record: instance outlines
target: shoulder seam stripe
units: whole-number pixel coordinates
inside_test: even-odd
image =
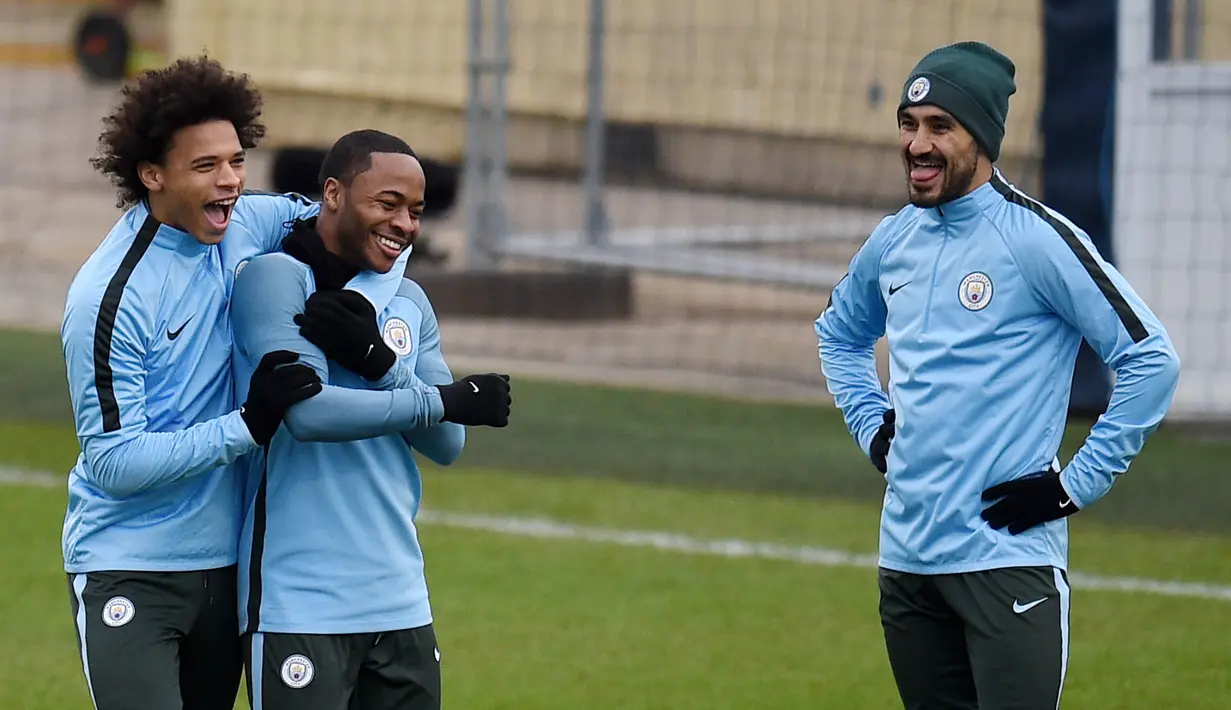
[[[151,215],[146,218],[117,270],[110,280],[101,301],[95,327],[93,354],[95,383],[103,424],[103,431],[109,433],[121,429],[120,411],[114,388],[114,376],[110,362],[115,322],[126,286],[135,268],[149,248],[160,225]]]
[[[1141,342],[1150,335],[1137,314],[1093,256],[1069,226],[1049,213],[1042,205],[1012,188],[997,175],[993,175],[991,182],[995,190],[1009,203],[1028,209],[1055,230],[1074,254],[1118,316],[1121,322],[1134,342]]]
[[[241,193],[241,196],[258,196],[281,197],[300,204],[309,205],[315,204],[309,197],[297,192],[282,192],[258,190],[245,188]]]

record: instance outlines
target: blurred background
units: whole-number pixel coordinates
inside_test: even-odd
[[[205,52],[254,78],[265,95],[268,137],[250,160],[249,187],[312,194],[324,150],[345,131],[371,126],[404,136],[425,160],[429,213],[408,274],[424,286],[440,315],[444,351],[455,373],[498,368],[516,374],[514,424],[505,432],[474,432],[461,465],[477,489],[427,482],[446,505],[549,515],[577,522],[612,506],[649,511],[666,498],[627,499],[603,487],[566,494],[520,477],[622,482],[714,492],[728,503],[749,492],[856,511],[851,518],[816,508],[810,517],[857,522],[858,535],[838,538],[843,549],[875,551],[875,514],[885,486],[847,436],[820,375],[812,325],[852,255],[882,217],[900,208],[906,195],[893,115],[908,70],[931,48],[967,38],[987,41],[1014,59],[1018,73],[1000,169],[1010,181],[1079,224],[1167,324],[1185,366],[1171,417],[1122,485],[1080,519],[1091,526],[1083,563],[1099,566],[1099,551],[1133,534],[1103,571],[1148,579],[1218,581],[1231,566],[1227,425],[1231,420],[1231,0],[137,0],[0,0],[0,423],[0,460],[15,481],[46,473],[62,477],[76,455],[57,333],[68,281],[118,217],[111,188],[88,166],[103,117],[126,79],[171,58]],[[1188,681],[1141,676],[1122,704],[1102,702],[1079,707],[1173,707],[1177,684],[1193,692],[1186,708],[1231,695],[1229,648],[1197,644],[1210,671]],[[1067,457],[1105,406],[1112,378],[1086,350],[1075,371]],[[838,544],[804,525],[787,536],[767,510],[757,526],[715,521],[710,532]],[[1114,649],[1148,643],[1137,637],[1117,639],[1109,625],[1083,658],[1118,678],[1141,666],[1115,660]],[[41,526],[8,533],[43,539],[49,553],[36,564],[55,572],[61,499],[53,497]],[[627,517],[622,523],[695,529],[682,502],[675,516]],[[1178,537],[1204,550],[1186,562],[1148,547]],[[1184,633],[1231,628],[1224,604]],[[889,688],[879,660],[868,687]],[[1155,689],[1165,704],[1134,704]],[[866,630],[875,650],[875,617]]]
[[[860,0],[686,0],[458,0],[406,3],[318,0],[4,0],[0,56],[6,215],[0,245],[8,289],[0,315],[37,328],[57,325],[66,281],[115,216],[105,184],[86,164],[103,115],[121,78],[175,56],[205,52],[254,77],[265,93],[269,134],[250,173],[251,187],[312,193],[321,154],[337,136],[363,125],[405,135],[427,161],[431,228],[411,267],[446,316],[445,345],[454,357],[497,358],[555,376],[629,380],[824,400],[811,325],[850,257],[879,219],[902,205],[904,190],[893,117],[902,82],[913,63],[934,46],[966,38],[984,39],[1007,53],[1019,67],[1001,169],[1017,185],[1078,222],[1129,277],[1170,327],[1186,365],[1174,415],[1200,420],[1231,415],[1231,306],[1222,283],[1230,261],[1225,233],[1231,3],[1194,0]],[[1107,371],[1085,352],[1076,373],[1074,414],[1097,415],[1106,401]]]

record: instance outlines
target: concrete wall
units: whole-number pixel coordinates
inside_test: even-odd
[[[999,47],[1017,62],[1019,91],[1013,100],[1002,168],[1025,186],[1032,187],[1038,142],[1035,131],[1042,89],[1040,0],[757,0],[609,0],[607,4],[606,95],[609,118],[651,147],[618,150],[612,159],[639,158],[645,171],[662,179],[709,187],[866,202],[901,202],[902,187],[893,114],[904,77],[916,60],[934,46],[962,39],[981,39]],[[207,50],[230,66],[251,72],[268,93],[271,144],[328,144],[340,133],[360,125],[377,125],[400,131],[434,158],[459,161],[463,151],[466,86],[466,2],[394,3],[364,0],[167,0],[170,50],[173,55]],[[575,0],[515,0],[512,7],[509,158],[513,168],[575,171],[581,161],[581,122],[585,106],[586,3]]]
[[[1199,45],[1198,58],[1202,61],[1231,62],[1231,3],[1226,0],[1176,0],[1177,14],[1182,13],[1188,4],[1199,2],[1199,18],[1202,24],[1199,34]],[[1176,22],[1175,46],[1181,46],[1181,23]]]

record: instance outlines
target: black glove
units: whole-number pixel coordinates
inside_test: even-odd
[[[385,344],[379,328],[375,309],[363,294],[349,290],[316,291],[306,302],[304,313],[294,315],[293,321],[298,325],[300,334],[321,349],[327,357],[369,381],[376,381],[385,375],[396,361],[396,354]]]
[[[889,452],[891,443],[896,431],[895,422],[895,410],[891,408],[883,413],[883,422],[879,427],[870,445],[869,455],[873,464],[879,472],[883,474],[887,473],[887,456]]]
[[[509,375],[487,374],[471,375],[451,384],[438,387],[442,400],[444,411],[443,421],[470,426],[486,426],[499,428],[507,426],[512,399]]]
[[[1008,528],[1010,534],[1016,535],[1037,525],[1071,515],[1079,510],[1061,484],[1060,473],[1050,469],[1041,473],[1005,482],[986,489],[982,496],[984,502],[1001,499],[982,511],[982,517],[994,529]]]
[[[321,392],[322,383],[317,373],[311,368],[302,364],[293,364],[300,358],[297,353],[281,350],[268,353],[262,358],[251,377],[247,401],[240,408],[241,415],[253,438],[259,445],[265,446],[269,444],[281,423],[286,410],[295,404],[310,398]]]

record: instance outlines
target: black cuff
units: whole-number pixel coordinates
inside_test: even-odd
[[[373,348],[364,362],[364,371],[359,374],[367,380],[373,382],[383,378],[393,366],[396,361],[396,354],[382,342]]]

